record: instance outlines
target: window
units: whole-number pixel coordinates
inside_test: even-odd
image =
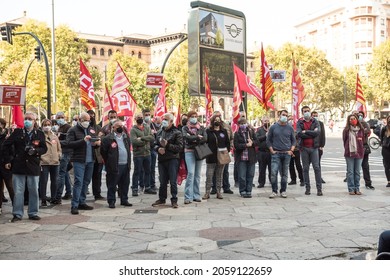
[[[92,48],[92,55],[96,55],[96,48]]]
[[[382,17],[380,21],[382,26],[384,26],[385,25],[385,21]]]
[[[88,54],[88,48],[85,48],[85,53]]]
[[[358,60],[359,60],[360,55],[359,54],[355,54],[355,59]]]
[[[109,49],[108,52],[108,56],[111,56],[112,54],[112,49]]]
[[[134,56],[135,54],[135,52],[133,51],[131,51],[131,56]]]
[[[142,57],[142,55],[140,51],[138,53],[138,58],[141,59]]]
[[[102,47],[100,50],[100,56],[104,56],[105,55],[105,51]]]

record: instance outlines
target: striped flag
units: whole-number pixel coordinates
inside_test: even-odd
[[[293,64],[292,71],[292,90],[293,102],[292,107],[293,105],[292,111],[293,121],[293,125],[294,129],[296,128],[296,124],[299,118],[299,107],[303,100],[305,96],[304,87],[297,67],[296,66],[295,61],[293,56],[292,59],[292,66]]]
[[[206,126],[208,126],[210,122],[210,119],[213,113],[212,102],[211,91],[210,87],[208,73],[207,68],[208,67],[204,66],[205,88],[206,107]]]
[[[161,117],[167,112],[166,103],[166,96],[165,98],[167,84],[165,81],[165,79],[163,79],[162,84],[162,86],[159,93],[158,98],[154,111],[154,115],[155,117],[157,116]]]
[[[262,92],[262,96],[264,107],[267,110],[271,107],[267,105],[271,97],[274,92],[274,87],[272,79],[270,74],[263,47],[263,44],[261,44],[261,59],[260,64],[261,62],[260,69],[260,79]]]
[[[130,86],[130,82],[126,75],[125,74],[119,63],[117,63],[117,67],[115,72],[114,79],[111,91],[111,95],[113,95],[119,92],[123,91],[128,87]]]
[[[80,58],[80,83],[81,101],[82,105],[88,110],[92,109],[96,107],[94,96],[95,95],[94,90],[93,84],[92,77],[90,73]]]
[[[357,74],[356,89],[356,110],[359,111],[363,111],[365,116],[367,115],[366,105],[366,101],[362,90],[362,86],[360,81],[359,74]]]
[[[238,75],[238,70],[240,70],[234,63],[234,83],[233,100],[233,104],[232,113],[233,111],[232,128],[233,132],[236,132],[238,129],[238,121],[240,117],[240,106],[242,102],[242,97],[238,79],[239,79]]]
[[[179,103],[176,116],[175,122],[175,126],[178,127],[180,125],[181,121],[181,107],[180,109],[181,104]]]
[[[103,100],[102,117],[102,126],[103,126],[107,125],[109,121],[108,116],[108,112],[111,110],[113,110],[113,106],[112,102],[108,89],[107,84],[105,84],[105,94]]]

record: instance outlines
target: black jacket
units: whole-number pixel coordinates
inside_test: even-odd
[[[213,153],[206,158],[206,163],[217,163],[217,154],[218,148],[226,148],[230,153],[230,141],[228,133],[225,129],[222,129],[218,131],[209,129],[206,129],[207,137],[207,143],[210,149]],[[217,139],[215,138],[218,137]]]
[[[78,125],[71,127],[68,131],[66,138],[66,147],[70,148],[74,151],[73,152],[71,159],[72,162],[81,162],[85,163],[86,159],[86,149],[87,145],[85,141],[84,142],[84,138],[86,135],[84,129],[80,124],[76,124]],[[91,127],[87,127],[87,135],[91,135],[93,137],[97,137],[97,133],[92,133],[91,131]],[[94,150],[92,152],[93,159],[95,162],[96,156]],[[93,146],[92,148],[98,148],[97,146]]]
[[[235,152],[234,157],[236,162],[242,161],[241,158],[242,154],[245,149],[248,149],[248,155],[250,164],[251,163],[256,163],[257,161],[256,153],[255,149],[256,143],[256,138],[254,133],[252,129],[248,128],[244,131],[240,129],[234,133],[234,144]],[[253,143],[251,147],[245,147],[248,142],[249,138],[253,141]]]
[[[188,125],[184,126],[183,125],[182,131],[184,144],[184,148],[187,149],[194,149],[195,147],[196,146],[207,142],[207,136],[205,128],[202,126],[200,126],[200,128],[197,132],[196,134],[192,134],[189,129]],[[198,135],[202,135],[203,137],[201,140],[198,136]]]
[[[119,150],[115,135],[113,132],[102,138],[102,143],[100,148],[100,152],[104,160],[105,166],[107,173],[112,173],[117,174],[119,171],[118,164],[119,154]],[[123,140],[127,153],[127,161],[128,169],[131,170],[131,154],[130,147],[131,143],[129,138],[126,133],[122,133]]]
[[[326,140],[325,127],[323,122],[322,121],[318,121],[319,123],[320,128],[319,143],[319,147],[323,148],[325,146]]]
[[[256,138],[258,149],[259,151],[266,152],[270,152],[268,147],[266,143],[266,137],[267,131],[263,128],[265,127],[259,127],[256,133]]]
[[[320,142],[319,138],[320,132],[319,122],[316,119],[312,118],[312,123],[309,130],[306,130],[304,126],[305,120],[302,118],[300,118],[297,123],[296,128],[297,147],[302,148],[303,146],[303,139],[306,139],[313,138],[313,148],[319,148],[320,146]],[[305,130],[305,133],[301,132]]]
[[[66,138],[68,130],[72,127],[67,123],[63,124],[65,125],[60,126],[58,130],[57,135],[60,141],[62,152],[64,154],[68,153],[68,154],[72,152],[72,149],[66,147]]]
[[[165,148],[165,154],[161,155],[163,154],[158,153],[158,161],[163,162],[174,158],[179,159],[179,154],[183,149],[183,138],[182,134],[175,126],[171,126],[167,131],[163,128],[161,129],[157,132],[156,139],[154,143],[154,150],[158,152],[158,149],[162,147],[160,143],[161,140],[164,139],[168,142]]]
[[[11,163],[12,167],[12,173],[21,175],[40,176],[40,157],[47,152],[47,148],[45,140],[45,137],[43,132],[37,129],[32,129],[30,138],[26,129],[22,128],[16,128],[11,134],[3,143],[3,148],[6,154],[6,163]],[[32,149],[32,154],[27,153]]]

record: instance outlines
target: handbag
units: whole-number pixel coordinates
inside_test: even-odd
[[[195,146],[195,154],[196,160],[202,160],[208,156],[212,154],[212,152],[210,148],[208,147],[207,143],[203,143],[205,144],[202,144]]]
[[[218,149],[217,152],[217,158],[218,164],[222,165],[229,164],[231,161],[231,159],[228,151],[227,148],[218,148]],[[216,142],[217,148],[218,146],[218,139],[216,134],[214,133],[213,133],[215,137],[216,141]]]
[[[368,144],[366,144],[363,146],[364,150],[364,154],[366,155],[371,153],[371,150]]]

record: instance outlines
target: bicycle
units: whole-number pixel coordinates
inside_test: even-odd
[[[381,146],[381,142],[379,138],[372,136],[370,137],[369,137],[368,141],[368,145],[369,145],[371,149],[376,150]]]

